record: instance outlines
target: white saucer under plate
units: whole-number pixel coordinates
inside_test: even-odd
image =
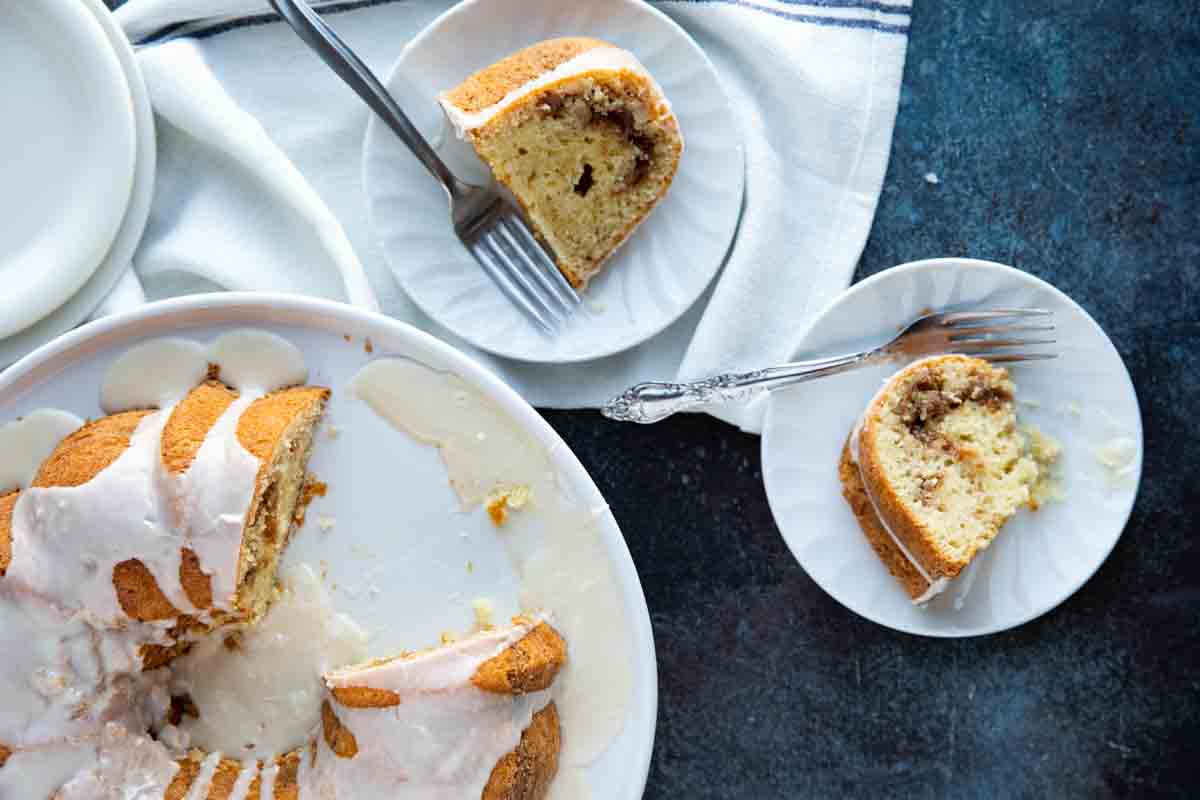
[[[224,332],[249,327],[274,332],[300,348],[312,382],[330,387],[333,392],[323,430],[316,435],[311,469],[329,484],[328,495],[313,502],[305,524],[290,543],[284,566],[301,560],[325,571],[334,608],[353,617],[368,632],[370,656],[436,644],[441,631],[465,631],[474,621],[472,599],[481,596],[493,601],[497,620],[517,612],[519,580],[506,556],[502,536],[539,523],[537,510],[551,502],[537,496],[498,533],[482,508],[462,512],[437,450],[391,427],[352,394],[347,385],[361,367],[376,358],[403,357],[455,375],[505,413],[523,436],[543,448],[561,497],[590,512],[590,530],[601,558],[607,559],[623,615],[601,620],[626,638],[631,659],[631,688],[623,726],[596,760],[575,775],[588,784],[595,799],[632,800],[642,797],[653,743],[657,703],[657,674],[653,636],[641,586],[618,525],[589,475],[561,438],[521,397],[476,362],[438,340],[396,320],[339,303],[293,296],[225,292],[172,299],[94,321],[43,347],[0,374],[0,422],[7,422],[42,407],[61,408],[86,419],[100,416],[99,387],[112,360],[139,342],[170,335],[207,343]],[[331,531],[322,530],[322,520],[336,522]],[[579,797],[577,784],[565,796]],[[587,648],[577,640],[574,653]],[[573,724],[563,717],[564,733]],[[364,575],[372,582],[364,591]]]
[[[14,334],[56,309],[86,282],[113,241],[129,200],[135,165],[135,127],[128,88],[121,66],[97,19],[84,5],[51,0],[0,4],[0,72],[5,78],[4,122],[0,127],[0,153],[4,153],[4,178],[0,193],[0,284],[0,338]]]
[[[482,350],[524,361],[559,363],[595,359],[625,350],[652,337],[684,313],[702,294],[721,267],[738,223],[744,183],[744,158],[740,131],[715,69],[691,37],[669,18],[640,0],[466,0],[439,17],[404,48],[385,85],[437,150],[463,178],[486,183],[486,171],[469,146],[457,139],[436,101],[438,94],[508,54],[545,39],[582,34],[607,40],[634,53],[661,85],[679,121],[686,148],[670,192],[585,291],[583,307],[553,339],[542,334],[494,286],[457,240],[450,224],[445,193],[384,125],[372,117],[364,143],[363,176],[372,228],[399,283],[424,313]]]
[[[156,157],[153,116],[144,82],[127,39],[101,0],[80,0],[80,4],[92,11],[118,60],[124,75],[133,109],[136,155],[131,192],[118,228],[106,251],[97,258],[90,276],[77,291],[47,315],[16,333],[0,340],[0,366],[9,364],[83,321],[106,297],[126,270],[146,225],[153,193]]]
[[[1064,448],[1056,471],[1064,496],[1034,512],[1022,511],[1007,524],[992,545],[941,595],[924,608],[917,608],[869,547],[841,493],[837,470],[841,449],[854,423],[881,384],[897,368],[880,366],[782,390],[770,396],[762,442],[763,473],[770,505],[789,548],[805,570],[825,590],[850,610],[878,623],[905,632],[942,638],[992,634],[1030,621],[1065,601],[1097,570],[1114,547],[1131,513],[1141,475],[1143,444],[1142,423],[1133,384],[1116,348],[1087,312],[1054,287],[1022,271],[990,262],[951,258],[916,262],[884,271],[852,287],[815,320],[800,346],[804,355],[846,353],[884,337],[928,309],[955,307],[1041,307],[1054,311],[1058,360],[1014,365],[1011,370],[1018,387],[1018,419],[1057,439]]]

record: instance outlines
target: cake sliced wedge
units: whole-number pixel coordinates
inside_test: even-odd
[[[939,594],[989,544],[1018,509],[1029,504],[1040,471],[1023,434],[1017,429],[1014,399],[1016,388],[1007,371],[979,359],[956,354],[920,360],[894,375],[871,401],[844,448],[839,469],[844,494],[870,544],[917,604]]]
[[[469,141],[496,179],[514,195],[536,235],[551,250],[559,268],[575,288],[583,288],[665,195],[676,173],[683,148],[678,123],[660,87],[632,54],[598,39],[572,37],[544,41],[516,53],[480,71],[440,97],[441,106],[461,137]]]

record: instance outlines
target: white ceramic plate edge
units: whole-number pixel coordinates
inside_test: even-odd
[[[44,238],[17,258],[32,262],[25,265],[42,277],[29,283],[19,279],[9,287],[10,303],[4,316],[1,336],[11,336],[37,322],[62,305],[86,283],[115,239],[131,194],[136,163],[137,137],[128,81],[98,17],[79,5],[52,2],[39,7],[42,21],[54,20],[57,34],[71,38],[57,46],[71,48],[68,60],[84,70],[91,92],[71,106],[93,110],[89,122],[100,129],[87,131],[103,154],[89,156],[80,174],[91,178],[81,201],[86,209],[85,218],[79,218],[77,209],[64,211],[71,223],[53,230],[67,236],[53,236],[53,248]],[[67,128],[79,128],[78,119],[62,121]],[[102,119],[93,115],[101,108]]]
[[[114,287],[126,269],[144,231],[150,211],[155,176],[156,154],[153,115],[144,81],[128,41],[108,10],[99,0],[81,0],[96,16],[122,67],[128,86],[134,115],[136,160],[132,188],[125,214],[114,239],[100,264],[83,286],[60,307],[28,327],[0,341],[0,367],[16,361],[24,355],[78,324],[94,311]]]

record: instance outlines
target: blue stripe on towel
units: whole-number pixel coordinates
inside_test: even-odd
[[[725,4],[757,11],[790,21],[794,21],[824,27],[837,27],[855,29],[865,29],[884,33],[907,34],[909,30],[909,23],[891,23],[869,18],[841,18],[787,11],[781,9],[759,5],[749,0],[654,0],[655,3],[672,2],[704,4]],[[905,14],[910,9],[886,4],[848,0],[827,0],[823,3],[798,0],[778,0],[791,5],[805,5],[810,6],[825,5],[829,7],[848,8],[860,8],[894,14]],[[886,8],[874,8],[885,4]]]
[[[911,14],[912,4],[903,0],[894,0],[890,2],[883,0],[776,0],[780,3],[790,5],[802,5],[843,9],[861,9],[890,14]]]

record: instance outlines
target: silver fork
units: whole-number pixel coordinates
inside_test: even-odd
[[[690,383],[647,382],[638,384],[608,401],[601,410],[605,416],[615,420],[647,424],[659,421],[678,412],[715,404],[745,402],[766,391],[876,364],[947,353],[969,354],[994,363],[1010,363],[1053,359],[1057,354],[1041,352],[1013,352],[1012,348],[1055,344],[1052,338],[1020,338],[1021,333],[1045,334],[1054,331],[1051,311],[1040,309],[994,309],[981,311],[957,311],[927,314],[916,319],[893,338],[873,348],[841,356],[791,363],[744,373],[729,373]]]
[[[449,198],[452,222],[457,236],[499,289],[544,332],[553,334],[580,303],[579,297],[531,232],[516,206],[501,191],[494,181],[486,187],[469,184],[456,178],[369,69],[304,0],[269,0],[274,8],[302,39],[383,120],[445,189]]]

